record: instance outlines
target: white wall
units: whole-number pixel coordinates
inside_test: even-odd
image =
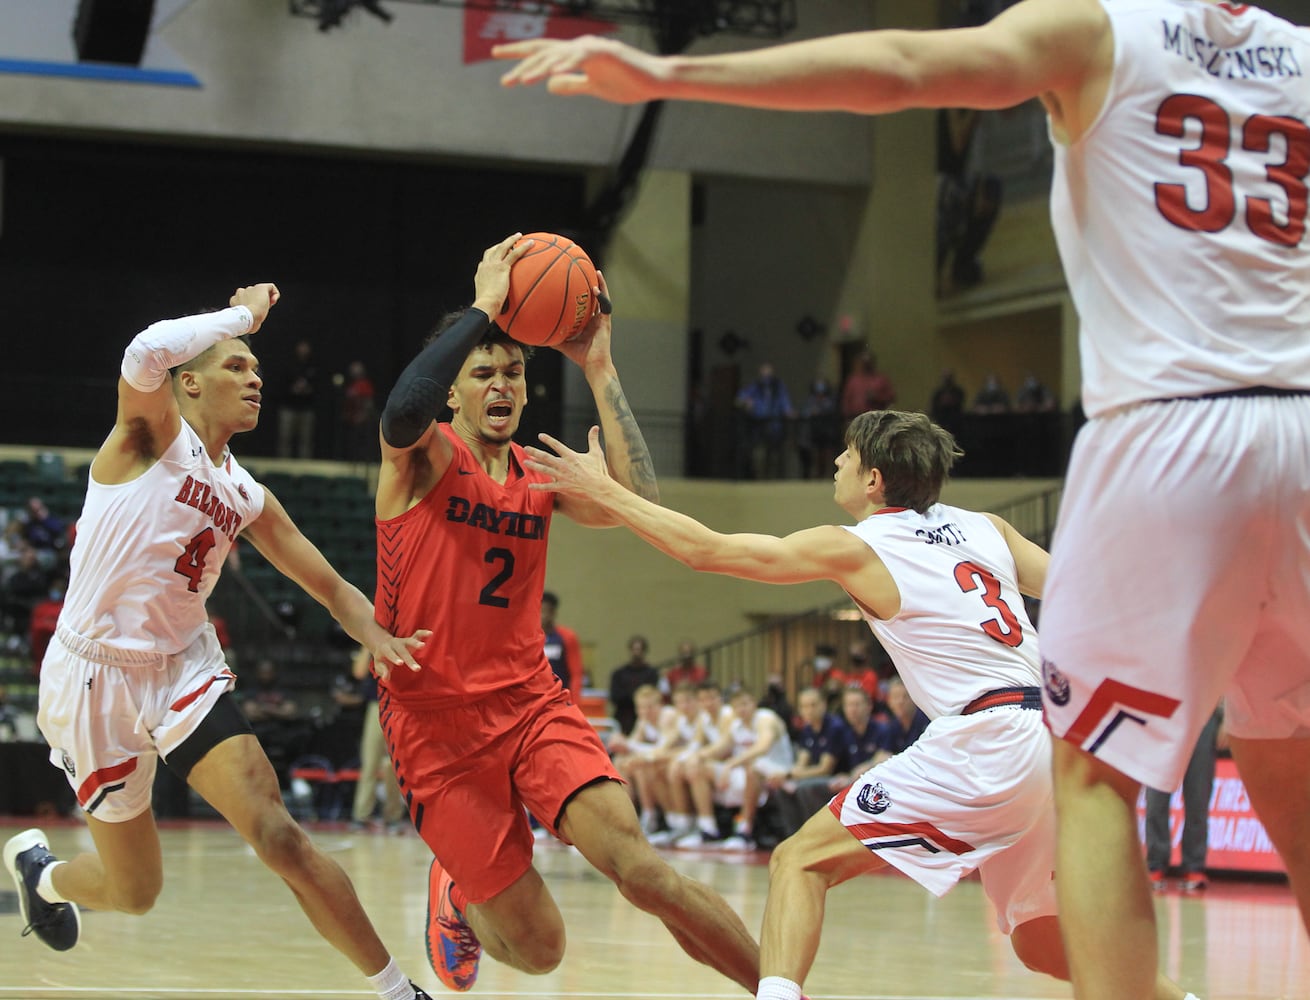
[[[289,16],[286,0],[190,0],[165,0],[170,16],[152,39],[147,53],[169,65],[183,65],[202,82],[200,89],[0,73],[0,126],[88,130],[212,140],[307,145],[560,165],[610,165],[623,148],[640,111],[587,100],[566,101],[537,91],[505,91],[496,82],[505,67],[496,63],[462,64],[463,9],[387,1],[395,20],[389,25],[358,11],[340,28],[323,34],[312,20]],[[787,114],[682,105],[668,107],[651,166],[721,174],[852,184],[868,180],[867,121],[851,116]],[[6,0],[0,4],[0,57],[50,58],[67,49],[74,0]],[[868,23],[870,5],[838,0],[803,0],[797,37],[862,27]],[[723,36],[699,42],[696,49],[745,46],[746,40]],[[653,44],[644,29],[625,25],[620,36],[648,48]]]

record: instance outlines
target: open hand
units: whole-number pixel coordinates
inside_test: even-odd
[[[585,454],[574,451],[545,432],[538,435],[542,443],[553,449],[554,453],[530,446],[526,450],[528,468],[549,477],[549,482],[530,483],[530,490],[549,491],[572,496],[592,497],[615,483],[609,474],[604,453],[599,442],[599,426],[592,425],[588,437],[588,450]]]
[[[502,86],[530,85],[545,81],[551,93],[568,96],[584,95],[624,104],[640,103],[658,98],[660,85],[665,74],[659,58],[615,40],[590,35],[568,40],[536,39],[493,46],[492,55],[498,59],[519,59],[520,63],[501,76]]]
[[[412,653],[423,648],[433,631],[421,628],[408,637],[397,637],[389,636],[372,648],[374,672],[383,681],[389,677],[393,666],[406,665],[412,672],[417,672],[423,668],[414,658]]]

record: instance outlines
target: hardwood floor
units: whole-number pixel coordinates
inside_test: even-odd
[[[70,953],[54,953],[32,938],[22,938],[11,883],[0,884],[0,1000],[199,1000],[203,998],[370,997],[366,981],[314,933],[287,890],[227,827],[201,821],[163,829],[166,887],[154,911],[142,917],[84,911],[82,941]],[[829,894],[823,946],[805,991],[816,1000],[1019,998],[1050,1000],[1072,996],[1067,985],[1027,972],[1013,956],[976,881],[965,882],[941,901],[896,874],[864,877]],[[610,997],[631,1000],[744,997],[734,984],[685,957],[658,921],[632,907],[574,851],[553,842],[541,846],[537,863],[563,912],[569,933],[568,955],[549,976],[527,976],[486,959],[471,997],[506,998]],[[1285,885],[1216,880],[1203,896],[1162,895],[1157,900],[1166,971],[1204,1000],[1228,998],[1310,998],[1310,948]],[[428,856],[417,837],[350,832],[338,824],[313,827],[315,840],[346,868],[378,930],[408,974],[436,997],[448,995],[426,964],[423,940]],[[734,857],[707,852],[668,851],[665,855],[679,870],[712,885],[757,932],[767,889],[766,855]],[[91,845],[85,829],[75,824],[46,828],[56,854],[66,857]],[[0,841],[28,825],[19,820],[0,821]]]

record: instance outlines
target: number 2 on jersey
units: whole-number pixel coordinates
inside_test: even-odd
[[[212,527],[207,527],[190,539],[175,563],[174,571],[188,580],[188,592],[197,593],[204,573],[206,558],[216,543]]]
[[[479,604],[502,608],[509,608],[509,599],[495,592],[512,576],[514,568],[514,555],[510,550],[502,548],[491,548],[484,554],[484,562],[490,564],[501,563],[501,569],[481,590],[479,596]]]
[[[984,604],[998,613],[1000,620],[988,619],[980,622],[980,627],[991,638],[1007,646],[1018,647],[1023,641],[1022,629],[1017,617],[1001,595],[1000,583],[992,573],[975,563],[966,561],[956,565],[954,572],[955,579],[962,592],[967,594],[982,588],[981,599]]]

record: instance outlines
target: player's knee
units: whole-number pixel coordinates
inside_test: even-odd
[[[110,901],[115,911],[133,915],[143,915],[149,912],[155,904],[162,889],[162,880],[134,880],[125,884],[112,885],[109,893]]]
[[[272,816],[260,824],[252,845],[257,855],[268,868],[281,875],[291,875],[304,867],[313,850],[312,845],[304,831],[288,816]]]
[[[659,913],[667,906],[675,893],[678,875],[651,849],[625,855],[615,866],[610,876],[623,896],[636,907],[646,912]]]
[[[564,952],[564,937],[562,931],[557,938],[548,934],[535,934],[518,949],[518,968],[532,975],[545,975],[555,970],[562,960]]]
[[[1014,928],[1010,936],[1012,949],[1025,967],[1032,971],[1048,975],[1064,981],[1070,981],[1071,976],[1056,917],[1036,918]]]
[[[771,879],[782,873],[794,870],[797,864],[800,853],[798,836],[794,835],[783,840],[775,847],[769,858],[769,874]]]

